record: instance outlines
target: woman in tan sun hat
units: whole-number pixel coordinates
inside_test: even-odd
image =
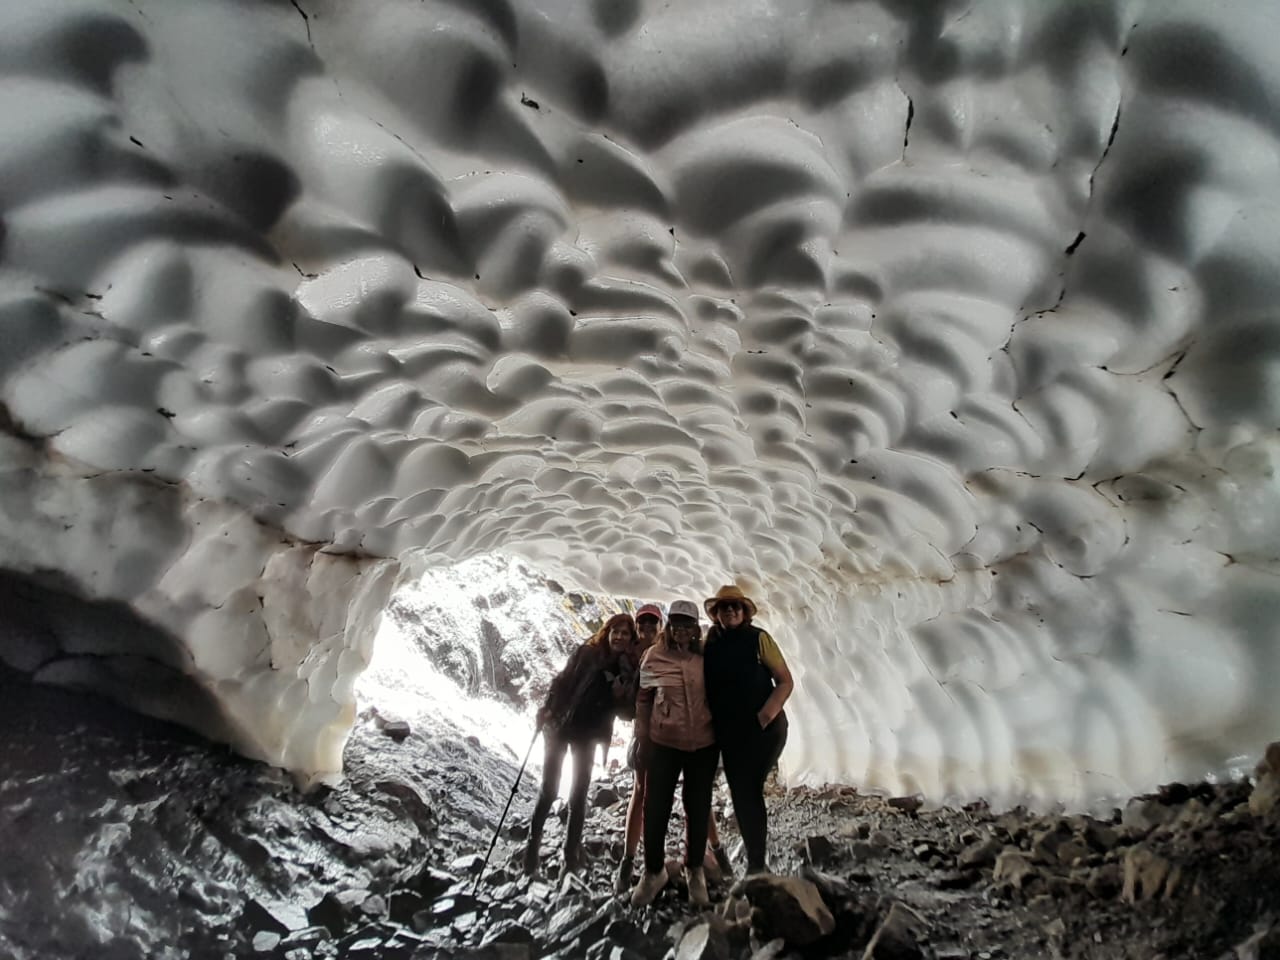
[[[783,708],[794,687],[793,677],[774,639],[764,630],[751,623],[757,612],[756,604],[735,585],[722,586],[703,606],[715,624],[709,631],[704,649],[704,674],[707,697],[737,820],[747,853],[749,874],[766,871],[767,815],[764,799],[764,782],[786,743],[788,724]]]

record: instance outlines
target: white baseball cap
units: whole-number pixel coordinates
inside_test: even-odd
[[[675,616],[682,616],[687,617],[695,621],[699,621],[699,612],[698,605],[692,601],[682,600],[676,600],[671,603],[668,610],[668,618]]]

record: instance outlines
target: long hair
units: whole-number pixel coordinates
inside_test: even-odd
[[[618,624],[626,624],[629,629],[631,637],[630,645],[634,646],[638,639],[638,634],[634,620],[630,614],[624,613],[618,613],[609,618],[596,633],[591,636],[587,642],[590,645],[601,647],[608,647],[608,636],[612,628]]]
[[[677,649],[671,629],[671,624],[669,619],[662,629],[657,641],[664,649],[669,650]],[[688,648],[691,652],[701,654],[703,645],[703,632],[699,624],[697,633],[690,643]]]

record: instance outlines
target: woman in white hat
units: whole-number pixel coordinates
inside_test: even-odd
[[[706,853],[713,784],[719,756],[704,684],[698,607],[691,601],[674,601],[669,608],[667,625],[659,641],[647,650],[640,664],[640,690],[637,703],[637,736],[642,750],[647,753],[647,784],[644,813],[644,874],[632,893],[631,902],[638,907],[651,903],[666,884],[665,843],[677,780],[683,775],[683,796],[687,833],[686,866],[690,902],[698,906],[710,905],[703,865]]]
[[[705,688],[737,820],[747,853],[749,874],[766,871],[767,816],[763,790],[766,777],[778,759],[786,742],[788,723],[783,708],[794,687],[793,677],[775,641],[767,632],[751,623],[758,608],[737,586],[723,586],[703,605],[714,623],[708,634],[704,650]]]

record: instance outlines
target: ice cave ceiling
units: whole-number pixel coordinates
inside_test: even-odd
[[[584,587],[667,601],[734,580],[753,592],[799,674],[786,775],[931,795],[1080,802],[1229,768],[1280,729],[1277,438],[1280,415],[1280,7],[1258,2],[650,0],[0,0],[0,657],[40,679],[97,688],[236,742],[244,751],[305,773],[338,768],[360,671],[390,589],[427,566],[502,548],[529,557]]]

